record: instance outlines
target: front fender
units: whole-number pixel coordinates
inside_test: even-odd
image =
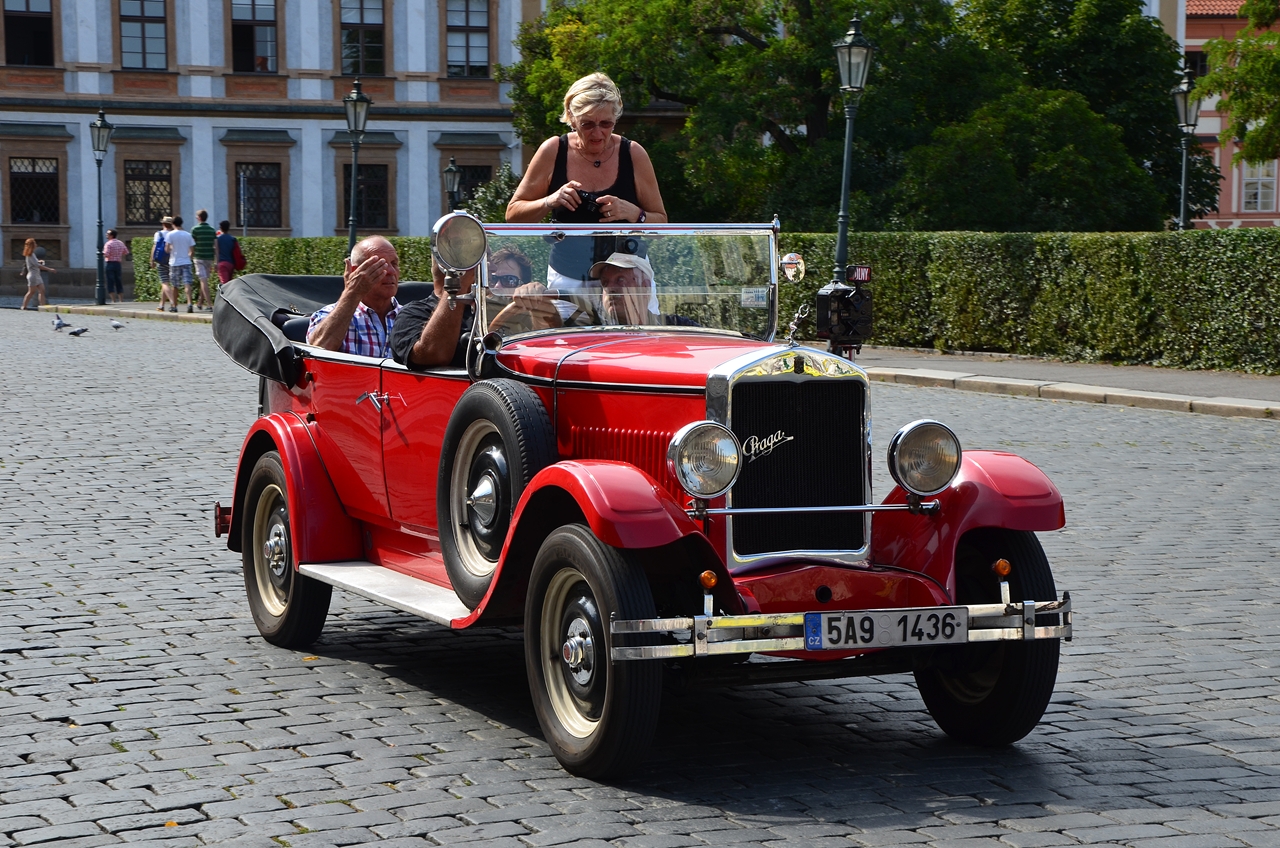
[[[359,525],[345,513],[306,423],[295,413],[277,413],[258,418],[250,429],[243,445],[237,470],[232,518],[228,535],[228,548],[238,551],[241,547],[243,519],[249,479],[258,460],[264,453],[274,449],[279,452],[285,475],[295,569],[299,562],[327,562],[364,559]]]
[[[871,561],[928,575],[945,587],[949,596],[955,598],[954,564],[956,545],[967,531],[981,527],[994,527],[1026,531],[1046,531],[1059,529],[1065,525],[1065,511],[1061,494],[1044,473],[1030,462],[1014,454],[995,451],[971,451],[963,453],[962,466],[951,486],[935,497],[941,508],[933,514],[914,514],[906,511],[878,513],[872,518]],[[900,487],[895,487],[884,500],[885,504],[907,502],[907,493]]]

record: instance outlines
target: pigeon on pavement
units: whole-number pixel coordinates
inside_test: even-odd
[[[69,331],[69,335],[74,336],[79,336],[83,334],[88,332],[88,328],[81,327],[73,330]]]
[[[52,326],[55,331],[61,331],[64,327],[69,326],[65,321],[63,321],[60,314],[55,314],[55,316],[52,320]]]
[[[111,319],[110,325],[113,330],[117,330],[124,328],[124,324],[115,319]]]

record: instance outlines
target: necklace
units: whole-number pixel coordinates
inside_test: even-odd
[[[597,169],[601,167],[603,161],[606,161],[611,155],[616,145],[607,148],[605,155],[601,158],[597,158],[593,159],[584,152],[581,147],[577,148],[576,152]],[[583,142],[579,139],[580,144]]]

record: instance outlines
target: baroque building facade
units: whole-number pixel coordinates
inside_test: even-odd
[[[153,233],[164,215],[181,215],[191,227],[197,209],[208,209],[211,224],[227,218],[236,233],[265,236],[346,235],[352,158],[342,101],[358,78],[374,102],[358,158],[356,197],[358,231],[423,236],[449,205],[442,174],[452,157],[462,172],[462,193],[489,180],[504,161],[520,172],[524,153],[511,125],[510,104],[494,68],[517,60],[513,45],[521,21],[541,14],[542,0],[2,0],[0,75],[0,256],[6,266],[20,260],[23,240],[34,236],[45,249],[48,263],[87,283],[96,269],[97,175],[89,128],[101,108],[116,129],[101,168],[103,223],[126,239]]]

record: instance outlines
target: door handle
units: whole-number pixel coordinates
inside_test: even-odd
[[[382,408],[381,400],[386,400],[384,395],[381,399],[376,393],[370,392],[365,392],[356,399],[356,405],[358,405],[365,400],[369,400],[375,409],[380,412]]]

